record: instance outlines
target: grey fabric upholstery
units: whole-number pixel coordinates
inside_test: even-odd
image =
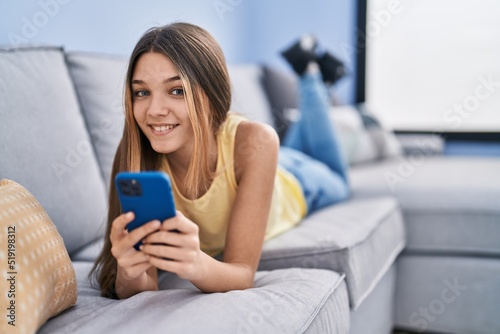
[[[123,132],[124,113],[123,104],[123,94],[125,78],[128,62],[125,58],[109,57],[85,53],[69,53],[66,58],[72,79],[79,98],[82,113],[85,119],[99,163],[106,186],[109,187],[110,176],[115,153]]]
[[[483,257],[427,256],[406,254],[398,260],[398,276],[396,294],[396,323],[399,327],[419,331],[439,332],[459,334],[496,334],[500,332],[500,259],[489,257]]]
[[[243,65],[233,66],[229,65],[228,69],[231,80],[232,94],[232,99],[231,110],[244,115],[252,121],[259,121],[274,126],[274,121],[270,106],[265,93],[261,84],[263,73],[262,68],[257,65],[247,64]]]
[[[376,148],[377,155],[376,156],[376,160],[402,155],[403,151],[403,147],[391,129],[387,128],[379,121],[377,116],[376,116],[365,103],[357,105],[357,109],[362,119],[363,125],[370,137]]]
[[[498,238],[500,231],[500,159],[441,156],[423,156],[411,158],[412,156],[383,161],[373,164],[359,166],[349,172],[354,197],[367,197],[385,195],[392,195],[397,198],[401,206],[408,231],[408,241],[407,250],[462,254],[500,254],[500,245]],[[387,173],[401,175],[401,181],[395,184],[392,190],[386,178]],[[416,164],[418,158],[420,163]]]
[[[104,244],[104,238],[102,237],[79,249],[71,254],[70,258],[71,256],[72,261],[85,261],[94,262],[98,256]]]
[[[274,268],[301,267],[306,268],[323,268],[345,273],[348,288],[351,307],[355,309],[360,305],[392,264],[397,256],[403,248],[405,243],[405,230],[398,204],[392,197],[364,199],[347,201],[314,213],[292,230],[265,243],[259,268],[263,270]]]
[[[314,332],[321,327],[322,333],[347,333],[349,329],[349,310],[344,276],[327,270],[307,269],[289,269],[257,273],[254,289],[222,293],[204,294],[193,288],[189,283],[167,273],[165,278],[160,275],[160,292],[143,292],[125,300],[118,301],[99,297],[99,291],[93,288],[86,276],[92,264],[85,262],[73,262],[78,278],[79,299],[77,305],[57,317],[50,320],[41,328],[38,334],[77,333],[259,333],[301,333],[308,331],[313,325]]]
[[[66,65],[62,50],[57,48],[25,48],[6,51],[0,50],[0,132],[2,139],[0,146],[0,177],[12,179],[27,188],[37,199],[50,216],[64,240],[65,246],[70,254],[77,249],[93,241],[101,235],[106,211],[106,195],[96,157],[86,128]]]
[[[367,297],[363,302],[358,309],[351,311],[351,321],[350,334],[383,333],[388,334],[393,332],[393,326],[395,319],[395,288],[397,276],[397,267],[395,262],[385,274],[372,292]]]
[[[279,70],[273,67],[267,66],[263,66],[263,77],[262,84],[269,102],[274,118],[274,126],[281,140],[283,139],[289,124],[285,111],[289,109],[294,109],[298,108],[298,82],[296,74]]]

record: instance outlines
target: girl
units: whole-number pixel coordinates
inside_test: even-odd
[[[137,44],[130,58],[125,87],[125,123],[123,135],[115,156],[111,179],[120,171],[161,170],[171,177],[177,216],[164,221],[152,221],[130,232],[125,228],[135,215],[131,212],[121,214],[117,192],[112,181],[110,187],[108,222],[104,246],[93,268],[104,296],[126,298],[139,292],[157,289],[157,269],[173,272],[190,281],[203,292],[221,292],[252,287],[264,240],[275,236],[295,226],[308,213],[346,197],[348,192],[345,170],[327,114],[326,91],[318,71],[311,67],[301,77],[303,118],[290,129],[278,163],[280,149],[278,137],[272,127],[247,120],[241,116],[228,112],[231,100],[230,83],[223,53],[211,35],[199,27],[183,22],[148,30]],[[301,48],[295,55],[303,61],[314,63],[311,49]],[[142,239],[143,244],[137,252],[133,246]],[[222,261],[213,257],[223,252]]]

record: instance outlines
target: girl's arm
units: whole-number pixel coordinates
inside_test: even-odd
[[[217,261],[210,257],[205,261],[204,271],[201,280],[191,282],[204,291],[226,291],[253,287],[254,277],[260,258],[271,205],[277,166],[279,147],[279,140],[275,131],[270,127],[259,123],[245,122],[239,125],[237,130],[234,155],[236,177],[238,185],[238,190],[230,218],[226,239],[223,262]]]
[[[267,224],[274,187],[279,149],[279,140],[275,131],[269,126],[252,122],[243,122],[238,126],[235,143],[234,153],[236,180],[238,184],[238,191],[231,214],[226,239],[223,262],[218,261],[206,254],[200,250],[197,225],[186,218],[178,211],[177,216],[164,222],[160,232],[151,235],[146,238],[146,244],[142,246],[142,251],[152,255],[149,261],[153,265],[161,269],[174,272],[179,276],[190,281],[202,291],[207,292],[223,292],[238,289],[244,289],[253,287],[254,277],[259,262]],[[153,243],[168,243],[172,247],[157,246]],[[166,261],[160,257],[170,257],[176,261]],[[170,231],[175,229],[180,230],[180,234]]]
[[[226,240],[224,256],[224,262],[234,267],[238,267],[240,273],[244,274],[246,287],[253,287],[254,276],[260,259],[271,205],[278,161],[279,145],[279,139],[274,129],[264,124],[252,122],[242,122],[237,130],[234,155],[236,176],[238,185],[238,191],[231,215]]]

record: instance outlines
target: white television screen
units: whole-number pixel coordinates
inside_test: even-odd
[[[395,130],[410,131],[455,132],[500,132],[500,1],[496,0],[367,0],[366,62],[366,103],[381,119],[384,123]]]

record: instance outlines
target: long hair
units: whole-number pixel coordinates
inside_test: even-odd
[[[214,137],[221,125],[225,121],[231,102],[231,88],[224,55],[219,45],[207,31],[197,26],[186,23],[174,23],[166,26],[151,28],[139,40],[130,57],[124,90],[125,123],[122,137],[116,152],[112,169],[108,207],[109,207],[104,246],[93,267],[91,275],[96,273],[102,296],[113,297],[117,270],[116,260],[111,253],[110,231],[113,220],[122,213],[113,179],[119,171],[132,171],[159,170],[163,156],[153,150],[149,141],[140,129],[134,117],[133,111],[131,82],[137,61],[143,54],[153,52],[162,54],[169,58],[179,72],[185,94],[185,100],[194,135],[194,145],[192,157],[183,186],[189,198],[197,198],[200,191],[206,191],[213,177],[209,163],[208,143],[210,136]]]

